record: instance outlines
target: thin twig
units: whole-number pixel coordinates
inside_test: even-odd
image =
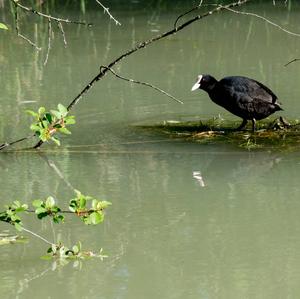
[[[44,63],[44,67],[47,64],[48,60],[51,47],[52,30],[52,28],[51,19],[48,19],[48,44],[47,51]]]
[[[19,27],[19,17],[18,10],[18,6],[15,4],[14,16],[15,20],[15,27],[17,35],[19,35],[19,30],[20,32]]]
[[[67,47],[67,44],[65,32],[63,26],[61,22],[57,22],[58,27],[61,33],[63,38],[64,46]]]
[[[21,142],[25,140],[31,139],[32,138],[36,136],[34,135],[29,135],[29,136],[22,138],[12,142],[6,142],[0,145],[0,151],[4,149],[17,143]]]
[[[286,29],[264,17],[260,15],[253,13],[238,11],[235,10],[229,7],[219,5],[219,6],[224,8],[229,11],[233,12],[237,14],[240,14],[249,16],[253,16],[255,17],[263,20],[269,24],[291,35],[300,37],[300,34],[298,33],[292,32]]]
[[[135,80],[134,79],[126,78],[116,73],[113,69],[109,68],[106,66],[101,66],[100,68],[100,72],[102,67],[104,69],[109,69],[110,72],[114,74],[117,78],[133,83],[139,84],[150,87],[167,96],[173,100],[181,104],[183,104],[183,102],[165,91],[149,83]]]
[[[94,0],[104,9],[104,13],[107,13],[109,15],[110,19],[112,19],[115,23],[117,25],[121,25],[121,23],[116,19],[115,19],[109,11],[109,8],[105,7],[99,0]]]
[[[75,189],[69,181],[68,181],[60,170],[53,161],[49,159],[44,155],[40,153],[40,157],[44,160],[45,160],[48,166],[52,168],[59,177],[60,179],[64,181],[69,188],[74,192],[76,193]],[[60,212],[64,213],[67,211],[62,211]]]
[[[66,19],[64,19],[45,14],[36,10],[32,8],[30,8],[21,4],[20,4],[18,0],[11,0],[14,4],[16,6],[26,11],[37,15],[43,18],[50,19],[54,21],[60,22],[69,23],[80,25],[85,25],[90,26],[93,24],[81,21],[77,21]]]
[[[29,233],[45,242],[51,246],[56,244],[52,243],[46,239],[30,230],[25,228],[25,227],[22,226],[22,230],[27,231],[25,232]]]
[[[178,16],[174,23],[174,28],[178,27],[177,26],[178,21],[183,17],[192,12],[199,9],[199,8],[202,4],[202,0],[200,3],[200,4],[193,8],[189,10]]]
[[[20,33],[19,22],[19,18],[18,7],[16,3],[14,2],[13,2],[15,6],[15,11],[14,15],[15,21],[15,27],[18,38],[19,37],[23,39],[27,42],[37,50],[39,51],[42,49],[39,47],[32,41],[31,40]]]
[[[300,60],[299,58],[296,58],[290,61],[284,65],[285,67],[292,63]]]
[[[17,36],[23,39],[27,42],[37,50],[39,51],[42,49],[36,45],[38,44],[36,44],[28,38],[23,35],[19,33],[18,32]]]

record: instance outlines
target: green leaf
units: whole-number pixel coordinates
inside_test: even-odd
[[[101,223],[103,221],[104,217],[103,213],[99,212],[94,212],[89,215],[89,216],[91,224],[95,224],[94,225]]]
[[[68,125],[75,124],[76,123],[75,119],[71,116],[70,117],[66,117],[65,120],[65,124]]]
[[[15,210],[15,212],[18,212],[16,213],[25,211],[29,208],[28,207],[27,205],[23,205],[24,206],[17,207]]]
[[[46,110],[45,107],[41,107],[38,109],[38,113],[40,116],[44,114]]]
[[[70,135],[71,133],[67,128],[63,127],[61,128],[60,129],[59,127],[58,132],[65,134]]]
[[[79,247],[76,245],[75,244],[72,248],[72,249],[74,253],[74,254],[78,254],[79,252]]]
[[[44,255],[40,257],[42,260],[50,260],[53,258],[49,255]],[[46,251],[49,253],[52,253],[50,252]],[[51,249],[51,248],[50,247],[50,249]],[[48,250],[49,250],[49,249],[48,248]]]
[[[41,127],[36,124],[32,124],[30,127],[31,130],[34,131],[40,131],[41,129]]]
[[[46,129],[50,126],[49,125],[48,121],[44,120],[40,122],[42,123],[41,124],[44,129]]]
[[[53,140],[59,147],[61,145],[60,140],[55,137],[51,137],[52,142]]]
[[[50,111],[52,115],[54,115],[57,119],[61,119],[62,118],[62,114],[58,111],[54,110],[52,110]]]
[[[99,203],[98,201],[97,208],[98,209],[104,209],[111,205],[112,205],[112,203],[107,201],[100,201]]]
[[[69,210],[72,212],[76,212],[77,208],[77,203],[76,199],[72,199],[71,201],[70,199],[69,206]]]
[[[15,223],[14,225],[16,229],[16,230],[21,231],[23,230],[21,229],[23,229],[21,224],[19,223]]]
[[[49,138],[48,130],[42,129],[40,129],[40,133],[41,133],[39,137],[40,137],[40,139],[44,142],[48,140]]]
[[[50,208],[50,209],[55,205],[55,201],[53,197],[49,196],[46,200],[45,204],[46,208]]]
[[[66,116],[68,113],[68,111],[66,107],[61,104],[57,104],[59,105],[57,106],[59,111],[62,115],[62,116]]]
[[[0,24],[0,29],[8,30],[8,28],[5,24],[1,23]]]
[[[81,196],[79,200],[79,209],[84,209],[86,206],[86,201],[85,197]]]
[[[53,218],[53,220],[55,223],[64,222],[64,216],[62,215],[54,215]]]
[[[31,110],[26,110],[24,111],[32,116],[37,118],[38,116],[39,115],[35,112]]]
[[[74,191],[75,191],[77,197],[79,198],[81,196],[81,192],[79,190],[75,189]]]
[[[52,244],[51,246],[51,250],[50,253],[51,251],[54,255],[57,251],[57,245],[56,244]],[[50,249],[49,247],[48,252]]]
[[[43,201],[38,199],[33,201],[32,200],[32,205],[37,208],[38,208],[39,206],[40,208],[43,203]]]
[[[79,249],[80,252],[82,248],[82,244],[79,240],[77,245]]]
[[[38,207],[35,211],[35,213],[39,215],[40,214],[47,213],[47,209],[43,207]]]
[[[92,209],[96,210],[97,208],[98,200],[94,199],[92,201]]]
[[[49,123],[50,125],[52,122],[52,115],[48,112],[44,114],[46,115],[45,116],[47,120]]]

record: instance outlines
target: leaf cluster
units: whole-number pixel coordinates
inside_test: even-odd
[[[34,118],[34,122],[31,124],[30,128],[40,140],[44,142],[51,140],[60,146],[60,141],[57,137],[53,136],[56,133],[66,134],[68,135],[72,133],[65,126],[75,124],[75,116],[68,116],[68,111],[66,107],[59,103],[57,107],[58,110],[50,110],[50,112],[46,111],[45,107],[40,107],[37,112],[30,110],[25,111]]]
[[[42,219],[48,216],[52,217],[54,223],[57,223],[64,222],[64,217],[61,213],[60,214],[61,210],[55,203],[55,199],[50,196],[44,201],[38,199],[33,201],[32,204],[36,209],[35,210],[35,214],[37,215],[38,219]]]
[[[89,225],[91,224],[95,225],[100,223],[103,222],[104,218],[104,209],[108,207],[111,203],[107,201],[102,201],[94,198],[90,196],[86,196],[81,193],[80,191],[76,190],[76,197],[70,200],[69,207],[70,211],[76,213],[81,219],[84,223]]]
[[[0,29],[7,30],[8,30],[8,26],[7,28],[6,24],[0,22]]]
[[[14,201],[11,205],[7,205],[5,206],[6,210],[0,213],[0,221],[3,221],[8,223],[14,225],[17,230],[20,231],[22,230],[22,222],[20,217],[19,214],[20,213],[28,210],[28,205],[26,204],[22,204],[22,203],[18,201]]]
[[[47,253],[49,255],[43,256],[44,259],[48,259],[53,257],[57,257],[60,259],[83,259],[87,258],[96,257],[100,258],[102,260],[108,256],[102,253],[102,249],[100,249],[99,253],[95,253],[91,251],[86,251],[82,250],[82,245],[80,241],[78,243],[74,245],[70,248],[60,243],[56,244],[52,244],[52,246],[48,248]]]

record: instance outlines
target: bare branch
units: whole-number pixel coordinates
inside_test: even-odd
[[[104,13],[107,13],[109,15],[110,19],[112,19],[115,23],[117,25],[121,25],[121,23],[116,19],[115,19],[109,11],[109,8],[105,7],[99,0],[94,0],[104,9]]]
[[[174,28],[178,27],[177,26],[178,21],[184,16],[194,11],[199,9],[199,8],[202,4],[202,0],[199,5],[193,8],[178,16],[174,23]]]
[[[38,51],[42,50],[41,49],[41,48],[36,45],[38,44],[36,44],[30,40],[30,39],[19,33],[18,32],[17,36],[23,39],[36,49]]]
[[[47,51],[44,63],[44,67],[47,64],[48,60],[51,47],[51,42],[52,32],[52,28],[51,19],[48,19],[48,44]]]
[[[18,38],[19,37],[23,39],[27,42],[37,50],[39,51],[42,49],[39,47],[33,42],[31,40],[20,33],[19,22],[19,18],[18,7],[14,1],[15,7],[15,11],[14,15],[15,21],[15,27]]]
[[[284,65],[285,67],[292,63],[300,60],[299,58],[296,58],[290,61]]]
[[[19,0],[9,0],[12,1],[14,5],[24,10],[33,14],[35,14],[43,18],[50,19],[59,22],[70,23],[80,25],[85,25],[90,26],[93,24],[80,21],[76,21],[72,20],[64,19],[45,14],[36,10],[32,8],[30,8],[19,3]]]
[[[62,35],[65,48],[67,45],[67,43],[65,33],[63,26],[61,22],[57,22],[58,27]]]
[[[20,143],[21,142],[32,138],[36,136],[34,135],[29,135],[29,136],[22,138],[12,142],[6,142],[0,145],[0,151],[4,149],[17,143]]]
[[[300,37],[300,34],[298,33],[292,32],[271,21],[268,19],[260,15],[253,13],[238,11],[235,10],[229,7],[224,6],[220,6],[223,7],[227,10],[233,12],[237,14],[240,14],[249,16],[253,16],[260,19],[264,20],[264,21],[273,26],[276,27],[284,32],[294,36]]]
[[[56,165],[55,162],[47,158],[47,156],[46,156],[41,153],[40,152],[40,156],[45,162],[46,160],[47,165],[51,168],[52,168],[62,181],[64,181],[69,188],[75,193],[76,193],[76,191],[74,187],[72,185],[65,177],[61,171]],[[72,211],[67,211],[70,212]]]
[[[23,230],[28,233],[29,233],[34,236],[40,239],[51,246],[54,245],[56,245],[52,243],[46,239],[30,230],[25,228],[25,227],[22,226],[22,230]]]
[[[138,84],[146,86],[154,89],[163,94],[167,96],[173,100],[181,104],[183,104],[183,102],[165,91],[149,83],[135,80],[134,79],[126,78],[118,74],[112,69],[105,66],[101,66],[100,69],[101,72],[101,68],[105,69],[109,69],[109,71],[115,75],[118,78],[129,82]]]

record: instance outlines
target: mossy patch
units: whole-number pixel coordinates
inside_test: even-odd
[[[239,131],[235,130],[239,126],[240,122],[224,120],[220,118],[215,118],[213,119],[194,121],[163,121],[158,123],[146,125],[139,125],[138,127],[149,130],[151,130],[165,134],[171,137],[182,138],[187,140],[206,144],[215,143],[228,143],[239,147],[248,149],[269,148],[292,149],[299,147],[300,143],[300,123],[296,120],[287,122],[285,119],[268,119],[257,122],[257,130],[253,133],[251,130],[251,121],[245,130]]]

